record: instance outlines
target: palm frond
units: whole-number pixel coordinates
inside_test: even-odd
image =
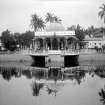
[[[101,11],[97,14],[99,15],[101,19],[105,16],[104,15],[103,11]]]
[[[39,30],[37,29],[42,29],[43,28],[44,30],[45,24],[45,23],[42,18],[43,17],[39,17],[37,14],[33,14],[31,17],[31,24],[30,24],[32,28],[34,28],[35,31]]]
[[[99,10],[98,17],[99,15],[102,20],[104,17],[104,24],[105,22],[105,4],[102,4],[102,6],[98,8],[102,9],[101,10],[100,12]]]

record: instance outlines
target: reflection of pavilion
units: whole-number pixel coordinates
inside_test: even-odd
[[[67,56],[78,56],[79,54],[79,49],[78,40],[75,36],[75,32],[73,31],[66,31],[62,25],[63,24],[57,23],[53,22],[55,23],[51,23],[46,27],[45,31],[35,32],[35,36],[32,42],[32,44],[31,48],[32,48],[29,52],[28,54],[30,55],[37,60],[37,58],[41,60],[41,61],[45,60],[46,56],[54,55]]]
[[[50,94],[51,94],[56,96],[58,92],[62,90],[63,86],[67,84],[68,83],[73,84],[73,85],[82,83],[84,78],[85,78],[85,74],[88,72],[80,70],[79,69],[75,67],[74,69],[74,67],[70,69],[69,67],[68,71],[66,68],[65,72],[63,69],[63,71],[59,68],[50,68],[49,70],[43,69],[41,68],[37,70],[38,69],[28,69],[30,68],[26,69],[24,67],[24,69],[13,67],[8,68],[4,67],[0,67],[0,74],[4,79],[9,81],[10,80],[14,77],[16,78],[20,78],[24,76],[28,78],[27,79],[33,80],[31,86],[32,86],[32,90],[33,96],[37,96],[40,95],[40,90],[46,89],[47,93]]]
[[[38,93],[41,91],[39,90],[45,89],[49,95],[51,94],[55,96],[56,96],[59,91],[61,91],[64,86],[65,85],[69,83],[69,84],[76,85],[76,84],[80,85],[81,81],[82,83],[85,77],[85,73],[87,72],[83,71],[79,70],[81,71],[70,71],[62,72],[61,70],[57,69],[51,69],[47,72],[42,70],[42,73],[41,70],[39,74],[38,72],[39,72],[38,70],[36,74],[35,72],[37,71],[33,71],[33,77],[35,77],[35,81],[33,85],[31,86],[34,87],[33,91],[35,92],[33,93]],[[43,84],[43,88],[40,88],[42,84]],[[37,75],[41,74],[40,75],[40,76]]]

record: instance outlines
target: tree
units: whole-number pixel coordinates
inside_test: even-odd
[[[85,37],[83,28],[78,24],[75,30],[76,37],[80,40],[79,44],[80,48],[82,48],[86,45],[85,44],[83,41],[84,37]]]
[[[21,46],[19,47],[25,46],[29,48],[31,43],[34,36],[34,32],[29,31],[25,31],[27,32],[21,34],[19,33],[14,33],[14,35],[17,45]]]
[[[8,30],[4,31],[3,31],[1,36],[1,40],[4,46],[7,50],[14,51],[16,48],[16,42],[14,37],[12,33]]]
[[[52,23],[54,21],[53,18],[54,15],[50,13],[48,13],[47,12],[45,21],[48,22]]]
[[[54,22],[61,23],[62,20],[53,14],[49,13],[48,14],[47,12],[45,21],[48,22],[53,23]]]
[[[74,30],[77,38],[79,39],[79,42],[78,40],[80,48],[84,47],[85,43],[84,44],[83,40],[85,36],[85,33],[83,28],[78,24],[77,26],[73,25],[70,27],[69,26],[67,30]]]
[[[17,32],[15,34],[14,32],[14,36],[16,43],[16,44],[20,46],[21,42],[21,34]]]
[[[77,38],[81,41],[85,38],[83,37],[85,37],[83,28],[78,24],[77,26],[73,25],[72,26],[67,28],[67,30],[74,30]]]
[[[98,7],[102,10],[100,12],[99,10],[98,16],[99,14],[100,18],[104,20],[104,25],[105,23],[105,4],[101,4],[103,5],[100,7]]]
[[[76,29],[76,25],[73,25],[69,27],[68,26],[67,30],[71,30],[71,31]]]
[[[45,25],[45,24],[42,18],[37,15],[38,14],[33,14],[31,17],[31,25],[35,32],[40,29],[44,29]]]
[[[61,23],[62,20],[56,16],[52,17],[54,18],[54,22]]]
[[[100,17],[100,18],[104,20],[104,25],[105,23],[105,4],[101,4],[103,5],[100,7],[99,8],[101,9],[98,14]],[[103,35],[105,32],[105,28],[103,31]]]
[[[28,31],[26,31],[26,32],[22,34],[22,39],[23,45],[29,48],[33,38],[34,38],[34,32]]]
[[[85,34],[91,35],[92,34],[96,31],[96,30],[93,25],[89,27],[85,30]]]

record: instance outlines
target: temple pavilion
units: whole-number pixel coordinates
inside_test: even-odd
[[[47,24],[46,28],[42,31],[35,32],[35,36],[33,40],[32,41],[32,46],[30,51],[29,54],[31,56],[35,59],[38,60],[40,56],[41,59],[45,60],[45,58],[50,56],[53,55],[58,55],[65,58],[66,56],[68,59],[69,55],[71,57],[78,56],[79,54],[79,47],[78,40],[75,35],[75,31],[69,31],[65,30],[65,29],[61,23],[58,23],[55,22]]]

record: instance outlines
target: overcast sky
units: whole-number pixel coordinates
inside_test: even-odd
[[[98,27],[103,26],[103,22],[98,16],[99,8],[105,1],[103,0],[0,0],[0,33],[5,30],[8,29],[13,32],[25,32],[25,31],[30,29],[30,23],[31,15],[35,13],[36,13],[40,16],[44,18],[44,17],[48,11],[49,12],[53,13],[62,19],[62,24],[63,24],[65,28],[70,26],[73,25],[79,24],[85,28],[89,27],[89,26],[93,25],[96,27]]]

